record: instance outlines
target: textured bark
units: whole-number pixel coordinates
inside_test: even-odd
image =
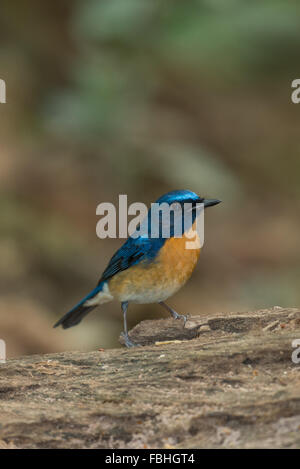
[[[87,353],[75,352],[25,357],[8,361],[0,366],[0,448],[157,448],[248,447],[300,447],[300,365],[292,362],[292,341],[300,338],[300,310],[276,307],[270,310],[190,318],[184,330],[181,321],[169,320],[143,321],[131,331],[131,339],[145,346],[132,349],[115,349]]]

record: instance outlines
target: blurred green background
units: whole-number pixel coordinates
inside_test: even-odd
[[[195,314],[245,310],[276,305],[295,306],[300,304],[300,263],[299,234],[300,106],[291,103],[291,81],[299,77],[300,23],[300,4],[294,1],[240,0],[90,0],[41,2],[37,0],[18,2],[2,0],[0,23],[0,76],[7,84],[7,104],[0,104],[0,204],[1,222],[0,245],[0,337],[6,340],[8,356],[73,349],[88,350],[96,348],[117,346],[122,323],[119,303],[106,304],[92,313],[80,326],[66,331],[52,329],[52,324],[95,285],[106,264],[123,240],[101,240],[96,237],[96,206],[103,201],[118,202],[118,194],[128,194],[128,202],[142,201],[148,204],[167,190],[190,189],[204,196],[220,198],[224,203],[206,213],[205,226],[206,242],[197,268],[191,280],[169,303],[180,312]],[[143,319],[168,316],[158,305],[132,305],[129,315],[130,326]]]

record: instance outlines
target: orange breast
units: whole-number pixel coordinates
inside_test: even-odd
[[[190,277],[197,263],[200,253],[200,248],[196,249],[187,249],[186,246],[187,239],[184,235],[182,238],[171,238],[166,241],[155,260],[150,263],[146,262],[141,263],[115,275],[108,283],[110,292],[114,297],[120,301],[129,301],[139,303],[151,303],[163,301],[172,295],[181,288]]]
[[[200,248],[196,249],[186,249],[187,238],[185,236],[181,238],[171,238],[166,241],[158,257],[158,261],[162,268],[166,277],[172,281],[179,284],[182,286],[190,277],[197,263],[200,253]]]

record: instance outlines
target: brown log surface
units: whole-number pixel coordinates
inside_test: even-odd
[[[292,362],[292,341],[300,338],[300,309],[275,307],[271,309],[240,313],[218,314],[209,317],[199,316],[190,318],[184,330],[181,321],[171,320],[144,321],[131,330],[130,337],[144,346],[131,349],[118,349],[90,352],[71,352],[47,355],[27,356],[0,364],[0,448],[252,448],[281,447],[300,448],[300,365]]]

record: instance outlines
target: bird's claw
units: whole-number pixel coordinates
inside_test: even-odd
[[[178,313],[174,311],[173,315],[172,313],[174,319],[183,319],[184,321],[184,327],[185,327],[188,317],[185,315],[178,314]]]
[[[127,348],[137,347],[141,347],[141,345],[140,344],[136,344],[134,343],[130,340],[128,335],[127,335],[123,332],[122,331],[121,335],[124,339],[125,345]]]

